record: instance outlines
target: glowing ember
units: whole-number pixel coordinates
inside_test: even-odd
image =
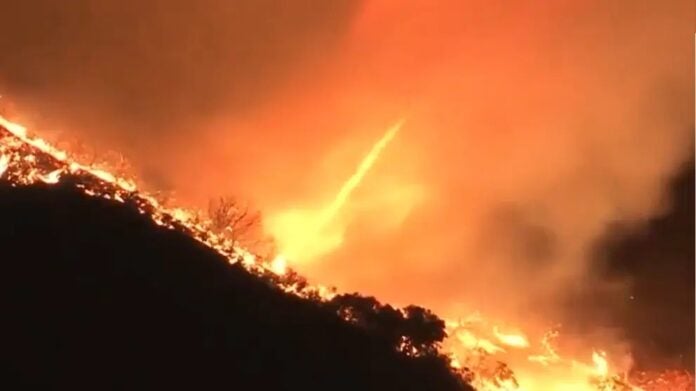
[[[658,373],[652,372],[640,372],[635,374],[632,378],[633,382],[639,386],[643,391],[691,391],[695,389],[694,376],[689,372],[681,370],[670,370]]]

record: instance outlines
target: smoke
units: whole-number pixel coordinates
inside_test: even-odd
[[[342,246],[320,259],[299,259],[291,264],[315,280],[345,289],[369,292],[397,303],[418,302],[446,315],[477,309],[506,318],[546,319],[568,289],[591,282],[592,246],[617,221],[633,225],[665,210],[664,193],[667,179],[692,150],[692,38],[693,2],[563,1],[541,6],[484,1],[406,2],[297,1],[282,5],[271,1],[138,1],[125,7],[122,1],[75,1],[67,5],[34,0],[2,5],[6,18],[0,26],[0,83],[7,94],[46,115],[36,120],[78,132],[89,140],[124,151],[151,182],[176,189],[182,199],[201,204],[210,196],[230,193],[251,199],[270,218],[294,209],[310,209],[330,202],[375,140],[398,118],[407,118],[399,134],[352,195],[345,209],[350,216],[339,220]]]

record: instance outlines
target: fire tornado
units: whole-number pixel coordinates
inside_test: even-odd
[[[389,144],[397,134],[405,121],[401,120],[388,129],[381,139],[376,142],[370,151],[363,159],[355,172],[343,185],[331,204],[326,207],[322,212],[320,223],[326,224],[330,222],[347,202],[353,192],[362,181],[365,176],[370,170],[382,152]]]
[[[341,245],[343,233],[341,229],[333,224],[350,199],[352,194],[372,168],[383,151],[396,136],[404,124],[404,120],[400,120],[386,130],[384,134],[373,146],[361,161],[356,170],[342,186],[332,201],[324,207],[318,210],[294,210],[286,212],[271,221],[271,231],[279,243],[281,252],[291,260],[308,260],[319,256]]]

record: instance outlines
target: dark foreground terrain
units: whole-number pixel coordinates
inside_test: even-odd
[[[0,280],[3,333],[0,339],[2,382],[20,385],[19,389],[167,389],[290,390],[468,390],[437,356],[408,357],[395,351],[389,340],[343,321],[322,305],[285,294],[237,266],[227,264],[221,256],[179,232],[158,227],[134,208],[84,195],[68,184],[14,188],[0,181]]]

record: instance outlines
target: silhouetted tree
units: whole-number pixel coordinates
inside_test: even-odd
[[[447,336],[445,329],[445,322],[430,311],[431,310],[412,305],[404,309],[406,316],[403,325],[404,329],[403,332],[407,339],[406,343],[416,352],[421,355],[433,354],[437,354],[439,345]]]
[[[271,257],[275,250],[273,241],[268,237],[263,234],[261,213],[250,208],[248,204],[242,203],[233,197],[220,197],[216,199],[209,200],[208,211],[208,216],[210,220],[212,230],[224,235],[234,243],[238,245],[253,251],[263,257]]]
[[[335,296],[327,305],[342,318],[365,329],[387,341],[398,350],[410,356],[416,356],[437,355],[439,345],[446,336],[444,321],[428,310],[417,306],[408,306],[402,311],[394,308],[389,305],[383,305],[373,297],[367,297],[355,293]]]

